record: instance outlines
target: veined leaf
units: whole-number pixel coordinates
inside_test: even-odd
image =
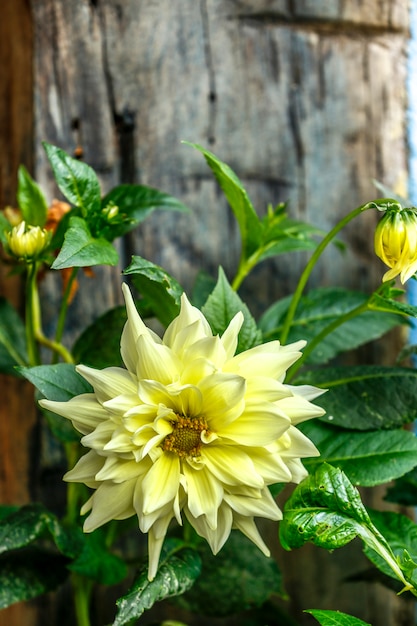
[[[134,284],[153,311],[154,314],[165,327],[178,315],[180,308],[180,300],[183,290],[178,282],[162,268],[139,256],[133,256],[131,264],[124,270],[124,274],[131,276]]]
[[[302,339],[309,342],[325,329],[368,301],[369,296],[361,293],[340,288],[326,287],[312,290],[300,300],[287,340],[287,344]],[[341,352],[352,350],[381,336],[396,326],[408,322],[403,316],[378,311],[366,311],[347,321],[328,334],[308,357],[307,363],[324,364]],[[266,340],[279,339],[284,321],[291,301],[291,297],[286,297],[273,305],[265,312],[258,323]]]
[[[384,499],[390,502],[397,503],[406,506],[410,506],[417,507],[417,468],[414,469],[395,480],[394,484],[388,488]]]
[[[29,548],[14,552],[0,557],[0,610],[15,603],[29,600],[44,594],[55,589],[67,579],[68,573],[66,566],[67,561],[63,556],[40,549]]]
[[[77,395],[85,393],[89,393],[93,391],[89,383],[81,376],[76,371],[73,365],[65,363],[59,363],[52,365],[43,365],[31,367],[24,367],[18,368],[18,371],[38,389],[46,399],[56,401],[66,401]]]
[[[183,142],[201,151],[224,193],[235,216],[239,226],[242,243],[242,251],[246,259],[260,247],[262,235],[262,224],[259,219],[246,191],[238,177],[228,165],[221,161],[212,153],[197,144]]]
[[[117,265],[119,257],[117,251],[110,242],[103,238],[94,238],[91,234],[87,224],[84,219],[74,216],[70,218],[68,231],[66,231],[63,245],[57,257],[51,267],[58,270],[70,267],[82,267],[98,265]]]
[[[113,239],[126,233],[133,229],[147,217],[156,209],[172,211],[189,212],[189,208],[173,196],[150,187],[142,185],[124,184],[112,189],[102,200],[102,208],[104,209],[109,206],[114,206],[118,207],[119,213],[123,217],[123,221],[119,224],[112,226]]]
[[[147,569],[142,569],[129,592],[117,601],[118,611],[113,626],[124,626],[139,618],[144,611],[152,607],[155,602],[170,597],[182,594],[191,587],[201,571],[201,560],[197,552],[183,546],[180,540],[170,539],[165,542],[162,550],[158,572],[152,582],[147,579]]]
[[[388,543],[373,524],[360,498],[359,493],[341,470],[324,463],[317,470],[298,485],[284,506],[284,516],[279,528],[281,544],[288,550],[299,547],[308,542],[330,550],[344,546],[356,537],[360,537],[364,544],[377,552],[391,568],[396,578],[402,582],[408,589],[412,587],[407,582],[402,571],[397,563]]]
[[[80,208],[84,217],[87,218],[88,214],[92,214],[100,211],[101,205],[101,197],[99,181],[93,169],[85,163],[71,157],[63,150],[44,141],[43,145],[54,174],[55,179],[59,188],[65,197],[74,205]]]
[[[311,614],[322,626],[371,626],[370,624],[350,615],[343,613],[339,611],[325,610],[306,610],[303,612]]]
[[[19,208],[21,209],[23,218],[28,225],[44,227],[46,221],[48,208],[45,197],[38,184],[33,179],[23,165],[20,165],[18,171],[18,182],[17,199]]]
[[[244,316],[244,321],[239,335],[237,352],[241,352],[257,345],[261,342],[261,334],[257,327],[255,322],[247,307],[241,300],[237,293],[232,289],[221,267],[219,273],[218,281],[202,310],[210,325],[214,334],[222,335],[230,322],[238,312],[242,312]]]
[[[417,587],[417,565],[415,561],[417,560],[417,527],[416,523],[404,515],[396,512],[371,510],[370,509],[369,513],[373,523],[388,542],[392,551],[404,570],[408,569],[407,578]],[[391,577],[395,577],[391,569],[376,551],[366,545],[364,551],[367,557],[385,574]]]
[[[417,465],[417,439],[413,432],[402,430],[392,430],[364,432],[354,432],[331,427],[314,420],[300,425],[300,429],[313,441],[319,450],[321,456],[303,460],[307,468],[310,472],[321,463],[325,461],[343,470],[353,484],[364,486],[372,486],[388,482],[405,474]]]
[[[358,430],[389,429],[396,428],[417,419],[417,371],[410,368],[371,366],[354,366],[316,369],[302,375],[297,379],[297,383],[305,383],[329,390],[314,402],[326,409],[326,415],[320,420],[343,427]]]

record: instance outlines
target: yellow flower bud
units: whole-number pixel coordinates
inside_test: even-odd
[[[417,217],[415,209],[404,209],[396,207],[395,209],[387,210],[376,228],[374,242],[376,255],[391,269],[386,272],[383,277],[383,282],[390,280],[399,275],[402,283],[404,283],[417,272]]]
[[[42,252],[46,249],[50,242],[52,233],[38,226],[30,226],[26,227],[26,223],[23,221],[6,233],[8,248],[8,252],[13,256],[20,260],[30,261],[39,257]]]

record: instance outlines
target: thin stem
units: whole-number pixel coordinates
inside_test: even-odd
[[[40,357],[36,338],[37,310],[37,288],[36,284],[37,274],[37,266],[35,262],[28,264],[26,283],[25,316],[25,322],[28,358],[29,366],[38,365],[40,362]]]
[[[312,271],[322,253],[328,245],[337,234],[341,230],[353,219],[363,211],[371,208],[375,208],[375,202],[370,202],[355,209],[342,219],[336,225],[324,238],[317,247],[305,267],[291,301],[284,324],[280,340],[283,345],[286,341],[295,315],[296,310],[304,289]]]
[[[71,578],[74,600],[75,610],[76,614],[77,626],[91,626],[89,611],[90,602],[93,585],[92,581],[82,576],[76,574],[72,574]]]
[[[58,318],[56,331],[55,336],[55,341],[60,343],[63,335],[65,325],[66,315],[68,310],[69,304],[69,297],[71,293],[71,289],[74,281],[76,278],[79,268],[75,267],[71,269],[71,273],[64,292],[60,310]]]
[[[260,249],[256,254],[252,255],[249,259],[240,259],[239,266],[235,277],[231,285],[233,290],[236,291],[238,290],[243,281],[256,264],[261,253]]]
[[[368,301],[359,305],[347,313],[338,317],[331,323],[327,326],[310,341],[305,348],[301,357],[287,372],[286,382],[290,382],[290,381],[319,343],[328,335],[341,325],[359,315],[369,310]]]
[[[65,363],[74,363],[73,357],[63,344],[57,342],[49,339],[44,335],[40,329],[36,329],[36,339],[43,345],[48,348],[56,354],[61,356]]]

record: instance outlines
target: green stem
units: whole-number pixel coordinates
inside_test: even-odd
[[[29,353],[29,361],[31,365],[40,363],[39,353],[37,343],[38,342],[48,348],[56,354],[61,356],[64,361],[68,363],[73,363],[73,359],[69,351],[58,341],[51,340],[45,336],[42,329],[40,300],[37,282],[37,268],[34,263],[29,266],[28,279],[27,305],[30,309],[27,313],[28,341],[28,351],[31,350],[34,354]],[[36,360],[32,363],[31,358]]]
[[[71,578],[76,616],[77,626],[91,626],[89,611],[90,600],[93,587],[92,581],[82,576],[76,574],[72,574]]]
[[[301,276],[298,284],[291,301],[284,324],[280,340],[283,345],[286,341],[295,315],[296,310],[304,289],[312,271],[322,253],[328,245],[337,234],[341,230],[353,219],[362,212],[368,209],[377,207],[375,202],[369,202],[355,209],[342,219],[336,225],[324,238],[317,247],[307,264]]]
[[[37,265],[34,261],[33,263],[28,264],[26,283],[25,314],[25,322],[28,358],[29,365],[33,366],[40,364],[40,357],[36,337],[36,329],[38,312],[37,309],[38,305],[37,288],[36,279],[37,281]]]
[[[69,304],[69,298],[74,280],[75,280],[79,269],[78,267],[73,267],[64,292],[60,310],[58,318],[55,339],[56,342],[60,343],[63,335],[65,325],[66,315],[68,310]]]
[[[287,373],[286,382],[290,382],[290,381],[319,343],[328,335],[341,325],[359,315],[369,310],[368,305],[369,301],[366,302],[359,305],[347,313],[336,318],[332,323],[327,326],[310,341],[306,346],[299,360],[291,367],[289,369]]]
[[[236,275],[231,285],[232,289],[236,292],[238,290],[243,281],[256,264],[260,255],[262,251],[260,250],[248,259],[244,259],[241,257]]]

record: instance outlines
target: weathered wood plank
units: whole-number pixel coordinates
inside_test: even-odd
[[[118,182],[139,182],[159,187],[178,196],[193,208],[193,215],[156,214],[136,233],[121,243],[122,267],[134,252],[164,266],[190,290],[199,266],[214,275],[220,261],[231,278],[238,262],[239,239],[235,223],[201,156],[179,142],[184,139],[201,143],[230,164],[242,179],[261,214],[269,203],[289,200],[290,214],[327,229],[349,210],[376,195],[371,179],[404,189],[407,172],[405,117],[405,57],[408,23],[408,1],[378,0],[343,2],[316,0],[221,0],[171,3],[167,0],[109,0],[89,1],[37,0],[33,4],[36,46],[35,54],[36,174],[52,198],[56,193],[40,142],[42,138],[71,152],[81,144],[86,160],[98,170],[104,190]],[[379,626],[398,625],[399,604],[393,594],[383,596],[393,610],[377,611],[378,598],[369,587],[341,583],[345,569],[353,572],[359,563],[356,549],[348,549],[334,559],[309,548],[286,557],[286,570],[298,621],[312,625],[312,619],[299,611],[307,606],[343,609]],[[379,282],[382,271],[372,252],[373,215],[366,215],[344,235],[351,251],[345,256],[329,249],[311,284],[338,284],[367,290]],[[255,313],[263,309],[272,299],[292,291],[304,259],[300,256],[289,260],[283,257],[261,266],[243,287],[243,294],[252,300]],[[103,270],[87,285],[88,297],[80,292],[71,317],[70,339],[104,309],[120,301],[120,268]],[[48,275],[43,295],[51,304],[46,319],[53,326],[55,305],[59,298],[59,281]],[[268,533],[276,558],[282,560],[274,531]]]

